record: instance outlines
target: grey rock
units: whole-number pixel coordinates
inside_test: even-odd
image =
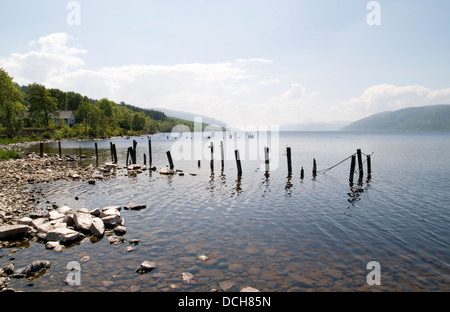
[[[194,279],[194,275],[190,273],[186,272],[183,272],[182,275],[182,280],[187,283],[189,283]]]
[[[147,261],[142,262],[138,268],[137,267],[136,272],[143,274],[149,272],[155,268],[156,267],[156,263],[151,261]]]
[[[63,207],[58,208],[58,212],[65,215],[72,214],[74,213],[73,209],[66,205],[61,206]]]
[[[140,204],[128,203],[124,208],[128,210],[136,210],[145,209],[146,207],[146,205],[144,204]]]
[[[17,222],[17,224],[22,225],[24,225],[31,226],[32,224],[33,219],[32,219],[28,217],[24,217],[20,218]]]
[[[242,291],[239,292],[261,292],[257,289],[252,287],[246,287],[240,290]]]
[[[53,210],[49,212],[49,219],[51,220],[64,219],[65,215],[55,210]]]
[[[44,273],[51,267],[51,265],[50,261],[33,261],[32,263],[16,273],[19,275],[22,275],[26,277]]]
[[[14,262],[11,262],[2,270],[4,274],[9,275],[13,274],[15,269],[15,267]]]
[[[100,217],[101,213],[101,210],[98,208],[93,209],[90,213],[92,215],[96,217]]]
[[[58,228],[48,232],[46,235],[46,240],[49,241],[58,241],[63,244],[66,244],[78,241],[85,237],[83,234],[73,230],[66,228]]]
[[[125,239],[121,237],[117,236],[111,236],[107,239],[109,243],[110,241],[110,244],[116,245],[120,245],[120,244],[124,243]]]
[[[30,226],[19,224],[15,225],[6,225],[0,226],[0,239],[7,239],[25,235],[31,228]]]
[[[92,235],[96,237],[100,237],[104,235],[105,230],[105,226],[103,220],[97,217],[93,217],[95,218],[92,218],[92,223],[90,227],[90,231]]]
[[[122,235],[126,234],[127,229],[126,228],[126,227],[120,225],[118,226],[114,229],[114,233],[117,235]]]
[[[114,215],[109,215],[111,216],[102,217],[101,219],[104,223],[105,227],[110,228],[112,228],[122,224],[122,219],[120,216]]]
[[[92,222],[92,217],[87,209],[83,208],[79,209],[74,215],[74,221],[75,227],[79,230],[83,232],[90,232],[90,228],[93,221]]]

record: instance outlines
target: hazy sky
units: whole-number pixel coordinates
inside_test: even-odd
[[[74,91],[96,99],[105,98],[147,108],[166,108],[207,115],[233,125],[278,125],[314,121],[355,120],[377,112],[415,106],[450,103],[450,0],[417,1],[411,0],[368,1],[364,0],[276,0],[220,0],[165,1],[123,0],[31,0],[9,1],[0,0],[0,65],[20,84],[37,83],[67,91]]]

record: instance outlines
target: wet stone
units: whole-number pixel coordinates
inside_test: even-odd
[[[149,272],[155,268],[156,266],[156,262],[149,261],[145,260],[147,261],[142,262],[138,268],[137,267],[136,272],[143,274]]]

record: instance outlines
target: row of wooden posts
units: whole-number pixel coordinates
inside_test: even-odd
[[[361,149],[357,149],[357,152],[351,156],[351,161],[349,178],[349,182],[353,184],[356,165],[356,159],[358,162],[359,182],[361,182],[364,175],[362,155]],[[133,164],[137,164],[137,141],[133,139],[133,146],[128,148],[127,152],[126,163],[127,167],[130,164],[129,161]],[[292,175],[292,157],[291,148],[287,147],[286,151],[287,161],[288,175]],[[235,149],[235,156],[238,176],[242,176],[242,167],[239,149]],[[264,146],[265,162],[265,172],[270,172],[270,165],[269,148]],[[110,142],[111,159],[113,163],[118,164],[117,154],[116,145]],[[366,154],[367,170],[367,178],[371,179],[371,156]],[[212,141],[210,146],[211,154],[210,166],[212,172],[214,170],[214,146]],[[220,143],[221,153],[221,169],[224,170],[224,148],[222,140]],[[151,137],[148,141],[149,155],[149,165],[152,166],[152,152]],[[173,170],[174,166],[170,151],[166,151],[170,169]],[[313,166],[312,173],[313,177],[317,177],[317,164],[316,159],[313,159]],[[44,154],[44,147],[43,143],[40,143],[40,157],[42,158]],[[98,146],[95,141],[95,152],[97,163],[98,161]],[[304,168],[301,166],[300,174],[300,178],[304,180]],[[58,142],[59,156],[62,157],[61,148],[61,141]],[[144,165],[146,165],[146,154],[144,154]],[[201,167],[201,161],[198,159],[198,167]],[[80,147],[80,158],[81,156],[81,145]]]

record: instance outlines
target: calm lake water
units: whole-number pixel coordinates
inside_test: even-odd
[[[166,151],[170,150],[176,139],[159,134],[152,137],[153,164],[158,168],[156,172],[145,171],[134,177],[126,175],[126,170],[119,170],[117,177],[90,186],[85,182],[57,182],[29,186],[42,190],[48,200],[59,205],[67,204],[75,210],[84,207],[90,209],[112,205],[125,205],[130,202],[147,204],[147,208],[139,211],[121,210],[127,229],[123,245],[112,245],[107,241],[108,233],[99,241],[86,240],[59,253],[47,250],[44,244],[31,240],[12,255],[8,249],[0,249],[0,267],[6,266],[12,256],[17,268],[39,259],[52,261],[51,269],[36,281],[10,280],[11,286],[17,290],[32,291],[173,291],[170,286],[176,285],[175,291],[209,291],[213,288],[234,291],[250,286],[266,291],[450,291],[450,160],[450,133],[430,132],[402,133],[290,132],[282,132],[268,143],[260,141],[257,135],[251,140],[245,135],[233,138],[235,146],[228,144],[224,172],[219,159],[215,161],[215,174],[211,174],[207,147],[212,139],[215,144],[214,155],[220,159],[219,141],[223,140],[222,134],[203,140],[205,155],[199,169],[196,158],[175,161],[175,169],[184,169],[185,175],[164,176],[159,174],[159,169],[167,165]],[[366,180],[366,163],[363,184],[350,186],[348,181],[350,160],[312,179],[312,158],[316,158],[318,170],[329,168],[356,152],[359,147],[366,154],[372,154],[372,179]],[[143,163],[143,154],[148,152],[147,136],[112,141],[117,145],[119,164],[125,165],[126,151],[134,139],[138,142],[138,163]],[[62,142],[63,154],[77,154],[80,146],[87,158],[84,162],[95,165],[93,142]],[[75,260],[81,264],[81,285],[69,286],[64,282],[69,272],[66,264]],[[380,285],[368,286],[366,279],[372,269],[366,269],[369,261],[377,261],[381,266]],[[111,160],[109,146],[111,140],[99,141],[100,164]],[[158,265],[152,272],[142,275],[134,271],[145,260],[155,261]],[[273,160],[269,175],[264,174],[263,148],[268,144]],[[241,179],[237,177],[233,150],[240,147],[243,171]],[[287,173],[286,146],[291,147],[293,172],[290,178]],[[125,251],[130,239],[141,239],[132,252]],[[185,284],[181,277],[183,272],[193,273],[194,281]],[[57,144],[46,145],[46,152],[57,153]],[[211,259],[203,263],[197,259],[202,254]],[[300,180],[300,169],[303,165],[305,172],[304,180]],[[255,147],[258,151],[256,161],[253,153]],[[90,256],[88,261],[80,261],[84,256]],[[39,146],[31,146],[31,150],[38,151]]]

